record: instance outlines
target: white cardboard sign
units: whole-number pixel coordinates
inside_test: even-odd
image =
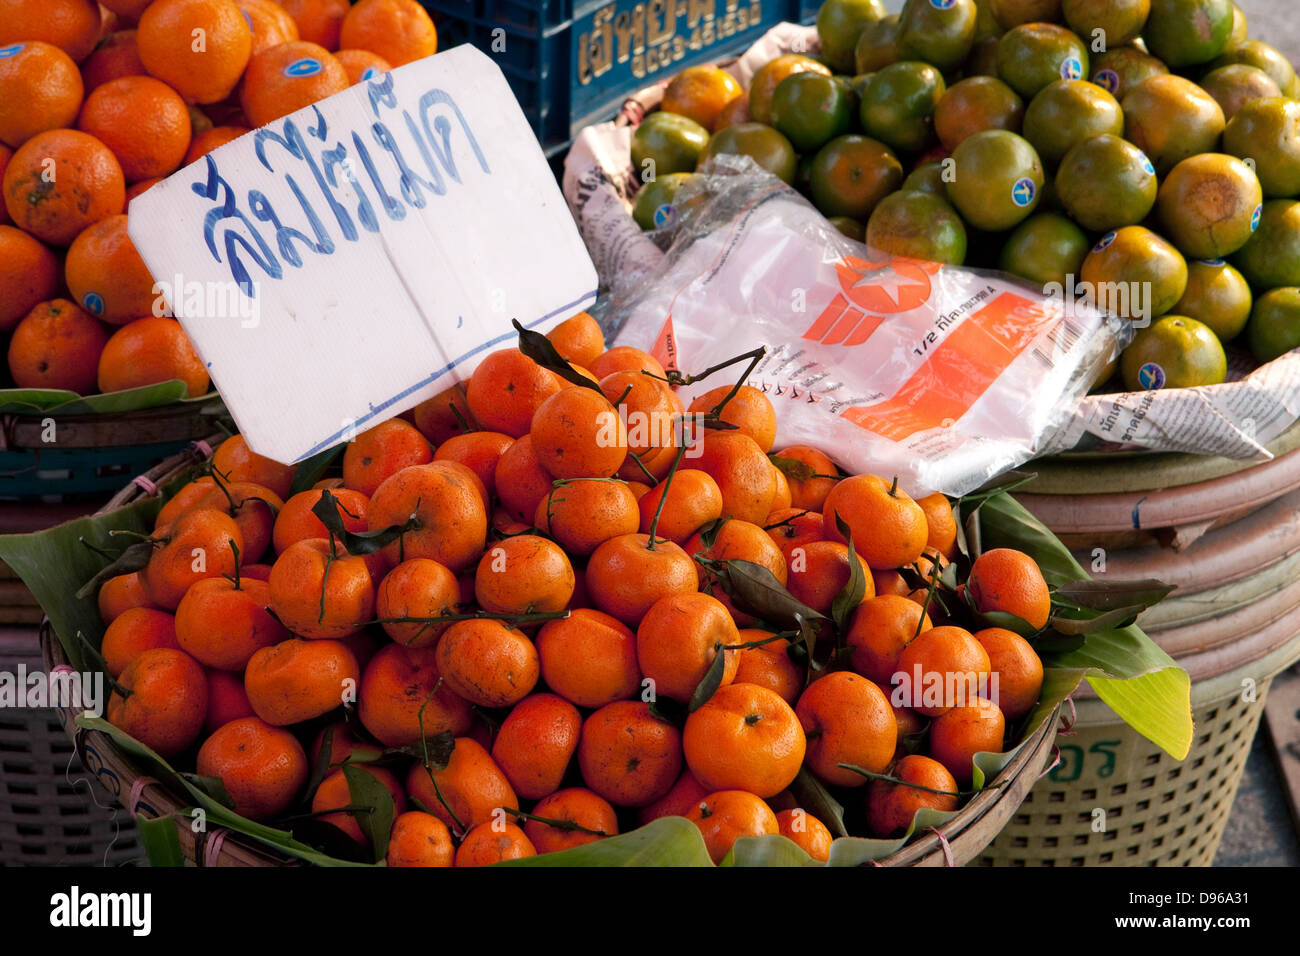
[[[382,74],[224,145],[141,195],[130,205],[129,232],[165,300],[186,330],[253,451],[286,463],[303,460],[466,379],[486,353],[515,341],[511,320],[542,332],[595,302],[597,275],[550,169],[500,69],[484,54],[467,44]]]

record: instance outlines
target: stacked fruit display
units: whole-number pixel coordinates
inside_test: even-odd
[[[186,483],[158,511],[152,533],[91,582],[106,629],[98,653],[115,684],[106,719],[179,769],[198,771],[244,818],[274,823],[337,857],[410,865],[475,865],[574,847],[674,814],[697,822],[712,859],[723,860],[739,836],[781,833],[821,861],[846,825],[882,838],[907,833],[918,810],[954,811],[983,779],[973,758],[1015,745],[1039,699],[1045,668],[1028,639],[1045,634],[1059,609],[1033,557],[1006,547],[968,558],[951,503],[940,494],[914,501],[889,479],[842,475],[825,454],[806,445],[774,450],[776,412],[762,392],[739,384],[706,391],[684,409],[660,363],[634,348],[605,348],[598,325],[585,313],[486,357],[468,382],[359,435],[342,449],[341,475],[295,492],[295,471],[251,453],[238,435],[220,445],[208,474]],[[843,819],[819,819],[827,803],[807,800],[829,788],[849,807]]]
[[[26,389],[62,389],[86,395],[180,379],[190,397],[208,392],[209,375],[127,235],[127,205],[158,181],[258,125],[262,125],[382,71],[437,52],[436,30],[416,0],[267,0],[113,0],[101,6],[94,0],[13,0],[0,5],[0,330],[8,335],[8,366],[12,385]]]
[[[1140,331],[1120,362],[1123,384],[1130,389],[1217,384],[1228,371],[1224,343],[1240,343],[1264,363],[1300,344],[1300,82],[1287,60],[1267,43],[1248,39],[1245,17],[1231,0],[907,0],[900,14],[888,15],[878,0],[827,0],[816,19],[821,55],[784,54],[758,69],[747,91],[718,66],[690,67],[668,83],[660,108],[634,132],[631,157],[643,184],[633,213],[644,230],[670,224],[673,197],[698,166],[717,154],[743,154],[804,193],[841,231],[887,254],[1003,269],[1052,291],[1074,294],[1136,323]]]

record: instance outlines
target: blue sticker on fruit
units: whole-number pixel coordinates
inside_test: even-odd
[[[1059,71],[1062,78],[1068,80],[1076,80],[1081,79],[1083,72],[1082,64],[1079,58],[1075,57],[1068,57],[1061,63]]]
[[[16,43],[0,47],[0,58],[8,58],[13,56],[20,52],[24,47],[25,43]]]
[[[1199,263],[1207,266],[1216,267],[1221,267],[1225,265],[1225,260],[1221,258],[1214,258],[1210,259],[1203,259],[1195,260]]]
[[[1093,82],[1101,86],[1113,94],[1120,88],[1120,77],[1116,71],[1109,69],[1101,69],[1093,76]]]
[[[1251,229],[1252,233],[1258,229],[1262,213],[1262,204],[1256,206],[1252,214],[1251,221]]]
[[[98,316],[102,315],[104,311],[104,301],[102,295],[96,292],[92,291],[86,293],[83,297],[83,305],[86,311],[93,315]]]
[[[1148,156],[1142,152],[1141,157],[1140,164],[1143,170],[1149,175],[1155,175],[1156,171],[1154,166]]]
[[[941,10],[947,10],[952,8],[956,5],[956,0],[930,0],[931,7]]]
[[[656,229],[661,229],[668,228],[676,224],[678,216],[675,206],[666,203],[659,206],[654,210],[652,218]]]
[[[1092,252],[1100,252],[1109,246],[1114,240],[1117,234],[1115,231],[1111,231],[1101,238],[1093,248]]]
[[[1012,197],[1017,206],[1024,207],[1029,205],[1034,199],[1036,192],[1036,186],[1032,179],[1026,177],[1022,177],[1014,183],[1012,190]]]
[[[1166,378],[1163,368],[1155,363],[1146,363],[1138,369],[1138,382],[1144,390],[1153,390],[1162,388],[1166,382]]]
[[[310,57],[303,57],[289,64],[283,70],[283,75],[291,77],[308,77],[320,73],[324,67],[320,60]]]

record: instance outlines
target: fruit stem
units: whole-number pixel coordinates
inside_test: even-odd
[[[769,525],[763,526],[763,531],[769,531],[790,524],[797,519],[812,512],[806,509],[782,521]]]
[[[898,484],[899,479],[897,474],[893,478],[891,486],[888,493],[891,498],[897,498]]]
[[[326,557],[325,565],[322,578],[321,592],[319,606],[318,623],[323,623],[325,611],[326,595],[328,580],[328,576],[332,563],[336,560],[335,541],[332,532],[329,539],[330,543],[330,552]]]
[[[454,401],[450,401],[449,407],[455,417],[458,421],[465,434],[473,432],[467,420]]]
[[[751,359],[751,365],[736,387],[735,392],[756,366],[766,352],[765,346],[761,346],[753,350],[736,356],[723,362],[710,367],[699,373],[683,375],[678,370],[668,370],[665,376],[659,376],[642,369],[642,374],[676,387],[695,383],[709,377],[717,372],[747,359]],[[716,407],[719,409],[733,396],[729,395]]]
[[[115,553],[99,547],[86,540],[84,536],[79,536],[78,542],[97,555],[111,561],[115,560],[121,556],[121,553]]]
[[[494,620],[512,624],[526,624],[567,618],[570,613],[567,609],[558,611],[538,611],[519,614],[500,614],[481,610],[475,612],[424,617],[412,616],[373,619],[365,622],[358,622],[357,626],[362,627],[377,624],[421,623],[426,624],[451,623],[469,620]]]
[[[721,401],[711,409],[709,415],[715,419],[720,419],[722,411],[732,398],[736,396],[765,354],[766,348],[762,346],[740,356],[706,371],[698,378],[704,378],[716,371],[747,358],[751,359],[750,364]]]
[[[560,820],[542,817],[528,812],[508,807],[501,807],[503,811],[513,817],[527,821],[532,820],[563,831],[569,831],[580,832],[601,837],[609,836],[605,831],[587,828],[571,820]]]
[[[659,521],[666,502],[672,481],[684,456],[687,447],[684,441],[679,441],[677,451],[672,465],[664,481],[664,489],[657,506],[649,531],[649,538],[646,550],[655,551],[655,537]],[[685,421],[679,417],[676,422]]]
[[[114,529],[107,532],[110,537],[123,536],[133,538],[153,544],[163,544],[164,540],[148,534],[127,529]]]
[[[213,468],[212,475],[214,483],[222,492],[228,503],[228,512],[232,517],[236,516],[238,512],[238,508],[225,482],[229,479],[222,477],[217,470]]]
[[[922,612],[918,620],[916,629],[912,637],[908,643],[917,638],[920,634],[928,613],[928,610],[935,592],[939,578],[940,570],[937,562],[932,562],[930,581],[925,600],[922,606]]]
[[[659,483],[654,475],[648,469],[643,462],[639,454],[629,450],[628,455],[635,463],[652,485]]]
[[[432,762],[429,753],[427,736],[425,731],[423,717],[425,709],[438,692],[443,682],[443,678],[439,677],[433,689],[424,702],[417,713],[417,720],[422,751],[422,762],[438,800],[447,812],[454,824],[453,828],[458,838],[462,838],[468,831],[444,797],[433,773]]]
[[[779,640],[788,640],[788,634],[794,632],[787,632],[785,633],[777,633],[765,638],[736,644],[722,645],[725,650],[730,651],[737,651],[758,648]]]
[[[936,789],[913,783],[885,774],[871,772],[853,764],[839,763],[838,767],[857,773],[871,780],[879,780],[939,795],[960,797],[972,795],[981,791],[950,791]]]
[[[241,590],[240,565],[240,549],[232,538],[229,543],[234,554],[235,562],[234,567],[233,588],[236,592]]]

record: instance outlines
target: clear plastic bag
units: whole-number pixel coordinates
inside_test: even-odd
[[[1051,297],[1004,274],[876,254],[841,234],[801,196],[745,157],[718,157],[677,194],[678,216],[667,255],[655,271],[624,293],[605,300],[599,317],[616,344],[641,347],[687,375],[762,345],[767,352],[746,383],[767,393],[778,413],[778,446],[806,442],[824,450],[847,470],[897,477],[912,494],[963,494],[1036,455],[1068,420],[1076,402],[1133,335],[1128,323],[1086,306]],[[725,382],[725,372],[681,389],[684,400]]]

